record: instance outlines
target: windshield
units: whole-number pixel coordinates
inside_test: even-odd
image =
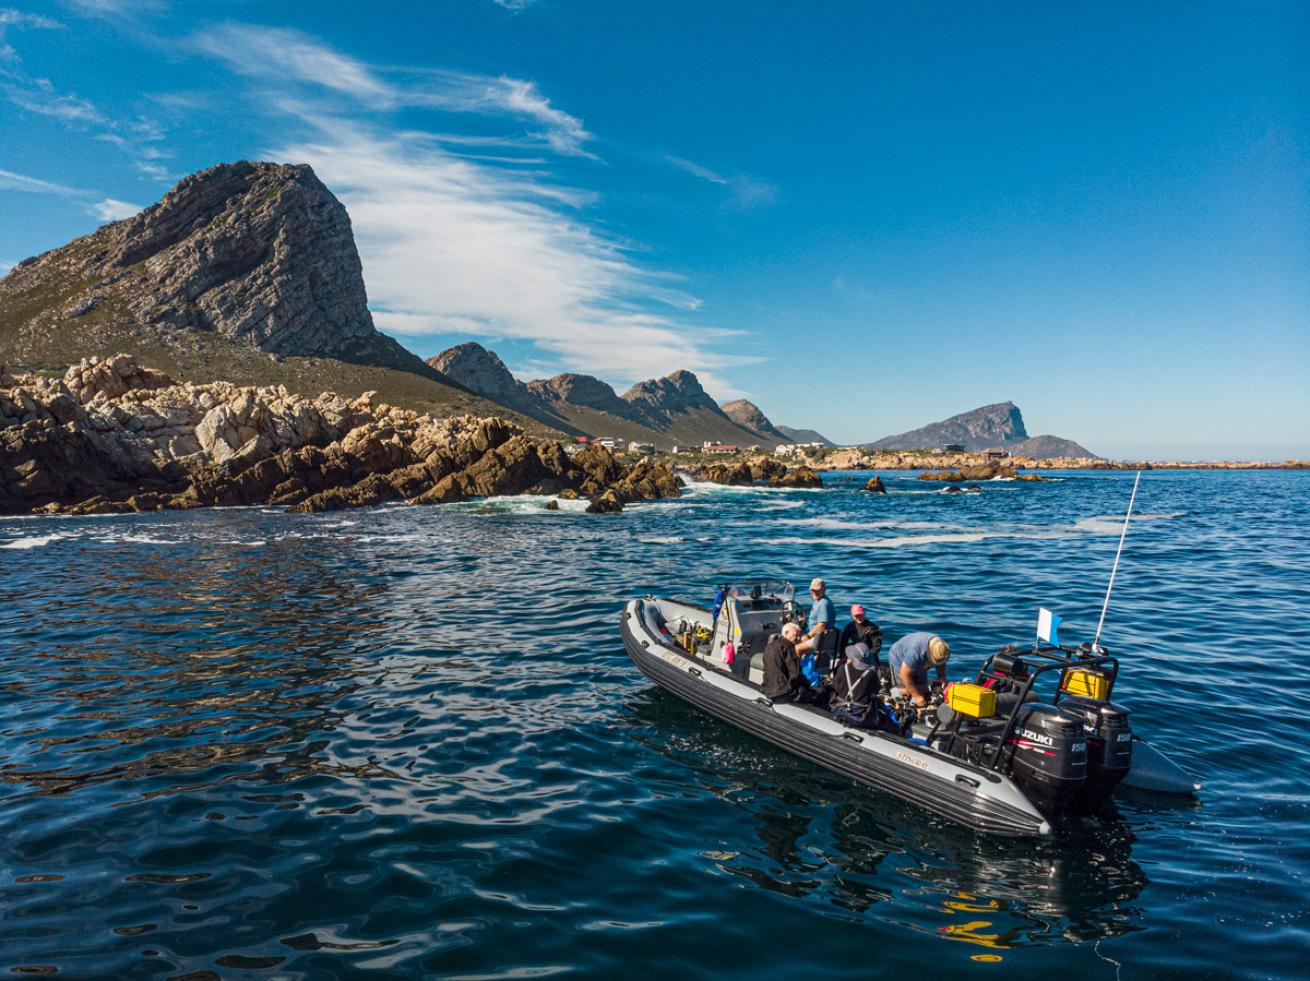
[[[733,584],[728,591],[728,595],[735,598],[746,598],[755,599],[770,598],[779,600],[784,603],[789,603],[793,601],[795,593],[793,585],[789,582],[782,580],[760,579],[762,580],[748,580]]]

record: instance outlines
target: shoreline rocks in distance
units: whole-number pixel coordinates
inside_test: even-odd
[[[570,458],[559,441],[537,441],[508,419],[467,416],[438,418],[374,401],[374,392],[349,400],[328,392],[313,398],[289,393],[284,387],[241,387],[224,382],[179,384],[124,354],[104,359],[85,359],[59,379],[0,372],[0,515],[33,512],[86,514],[270,503],[306,513],[404,500],[413,504],[446,503],[484,496],[537,493],[607,498],[606,510],[614,511],[631,502],[679,496],[681,483],[668,467],[647,458],[624,466],[604,447],[592,446]]]

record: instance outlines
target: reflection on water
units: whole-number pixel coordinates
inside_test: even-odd
[[[1002,950],[1065,939],[1080,942],[1115,936],[1141,927],[1141,911],[1132,904],[1149,880],[1131,855],[1134,836],[1122,820],[1090,819],[1059,844],[981,838],[934,819],[923,811],[822,771],[704,716],[662,691],[650,690],[631,697],[628,704],[640,743],[675,760],[714,759],[713,781],[703,785],[753,827],[758,845],[738,851],[705,853],[725,872],[787,897],[812,897],[836,914],[859,919],[880,903],[919,911],[920,919],[906,919],[907,925],[927,935]],[[899,825],[923,832],[907,834],[888,830]]]
[[[1301,474],[1145,475],[1140,496],[1155,516],[1130,535],[1106,640],[1125,656],[1121,691],[1138,731],[1205,777],[1207,792],[1194,802],[1123,793],[1117,820],[1086,822],[1069,841],[1040,844],[984,839],[804,763],[700,714],[644,682],[621,651],[616,616],[626,597],[649,592],[710,600],[713,583],[745,574],[827,578],[839,605],[863,601],[891,635],[921,626],[947,634],[961,666],[1029,634],[1037,605],[1058,608],[1072,637],[1091,632],[1116,540],[1097,521],[1122,509],[1131,477],[1094,473],[1045,484],[988,486],[978,495],[923,494],[916,482],[889,475],[889,493],[695,488],[686,499],[630,509],[607,520],[520,500],[305,516],[255,509],[97,518],[0,520],[0,970],[78,976],[536,976],[570,971],[588,974],[934,976],[987,967],[1099,977],[1193,975],[1295,976],[1310,952],[1302,740],[1310,624],[1310,529]],[[1229,712],[1212,679],[1233,662],[1276,673],[1258,711]],[[1234,951],[1227,937],[1262,937]]]

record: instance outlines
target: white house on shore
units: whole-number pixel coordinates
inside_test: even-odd
[[[781,444],[775,448],[774,455],[781,457],[807,457],[815,455],[824,448],[824,444],[816,442],[809,443]]]
[[[703,445],[703,452],[710,454],[736,454],[739,449],[737,445],[717,443],[712,441],[706,441]]]
[[[629,452],[649,455],[655,453],[656,448],[653,443],[638,441],[630,441],[627,446]]]

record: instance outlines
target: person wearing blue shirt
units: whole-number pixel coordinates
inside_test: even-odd
[[[930,694],[928,671],[930,666],[935,669],[939,680],[944,682],[946,677],[946,666],[950,651],[946,642],[935,634],[920,631],[906,635],[894,643],[889,652],[888,661],[891,677],[891,683],[908,693],[917,707],[924,707]]]
[[[821,578],[816,578],[811,581],[810,592],[813,600],[807,622],[807,637],[817,640],[827,628],[835,627],[835,607],[831,600],[827,597],[825,581]]]

